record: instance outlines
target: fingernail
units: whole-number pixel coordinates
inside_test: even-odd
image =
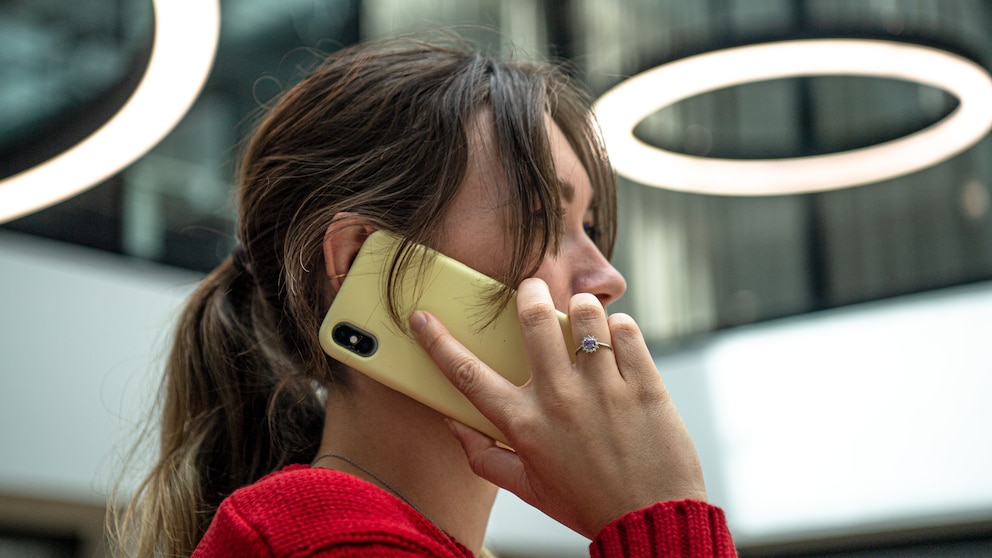
[[[409,321],[412,328],[415,332],[419,333],[427,323],[427,319],[425,314],[421,311],[415,311],[411,316]]]

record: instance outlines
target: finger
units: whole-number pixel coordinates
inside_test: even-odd
[[[614,350],[612,345],[611,334],[607,321],[605,310],[598,298],[591,294],[585,293],[573,295],[569,304],[569,319],[575,346],[573,350],[577,367],[581,370],[586,371],[596,369],[615,374],[617,370],[615,355],[611,354]]]
[[[466,454],[470,467],[476,475],[500,487],[508,490],[516,494],[526,501],[530,497],[530,488],[526,480],[526,474],[522,463],[518,455],[511,450],[501,447],[491,438],[471,428],[449,419],[447,423]]]
[[[487,418],[501,431],[505,431],[507,420],[513,416],[513,392],[517,387],[488,367],[451,335],[441,322],[429,313],[422,311],[415,311],[410,318],[410,324],[417,340],[449,381]]]
[[[517,289],[517,309],[526,352],[534,374],[533,382],[537,384],[559,380],[571,381],[571,359],[570,350],[562,336],[562,329],[558,318],[558,314],[546,283],[538,278],[530,278],[524,280]]]
[[[607,321],[615,354],[616,362],[620,373],[627,382],[642,387],[654,386],[664,390],[664,385],[642,334],[635,321],[628,314],[618,313],[609,316]]]

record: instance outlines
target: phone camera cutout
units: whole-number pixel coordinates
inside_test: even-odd
[[[342,322],[334,326],[332,333],[332,337],[335,343],[356,354],[363,357],[368,357],[375,353],[377,349],[377,342],[374,336],[350,324]]]

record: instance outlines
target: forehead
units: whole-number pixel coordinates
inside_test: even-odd
[[[472,213],[502,209],[509,202],[505,186],[505,173],[496,150],[494,125],[491,112],[487,110],[480,110],[473,117],[467,129],[468,157],[465,175],[457,202],[460,210]],[[570,205],[577,198],[588,206],[595,196],[588,173],[562,130],[550,116],[545,116],[545,123],[550,151],[554,164],[563,200]]]
[[[564,201],[570,204],[574,201],[587,201],[586,206],[591,205],[595,198],[595,192],[592,186],[588,173],[561,128],[549,117],[547,123],[550,145]]]

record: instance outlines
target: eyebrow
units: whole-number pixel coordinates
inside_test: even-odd
[[[573,201],[575,193],[575,188],[573,184],[568,181],[558,178],[561,189],[562,198],[569,203]]]
[[[561,189],[561,193],[563,200],[567,203],[571,203],[574,199],[576,188],[572,183],[559,177],[558,181]],[[587,210],[594,210],[598,203],[599,193],[594,187],[592,194]]]

